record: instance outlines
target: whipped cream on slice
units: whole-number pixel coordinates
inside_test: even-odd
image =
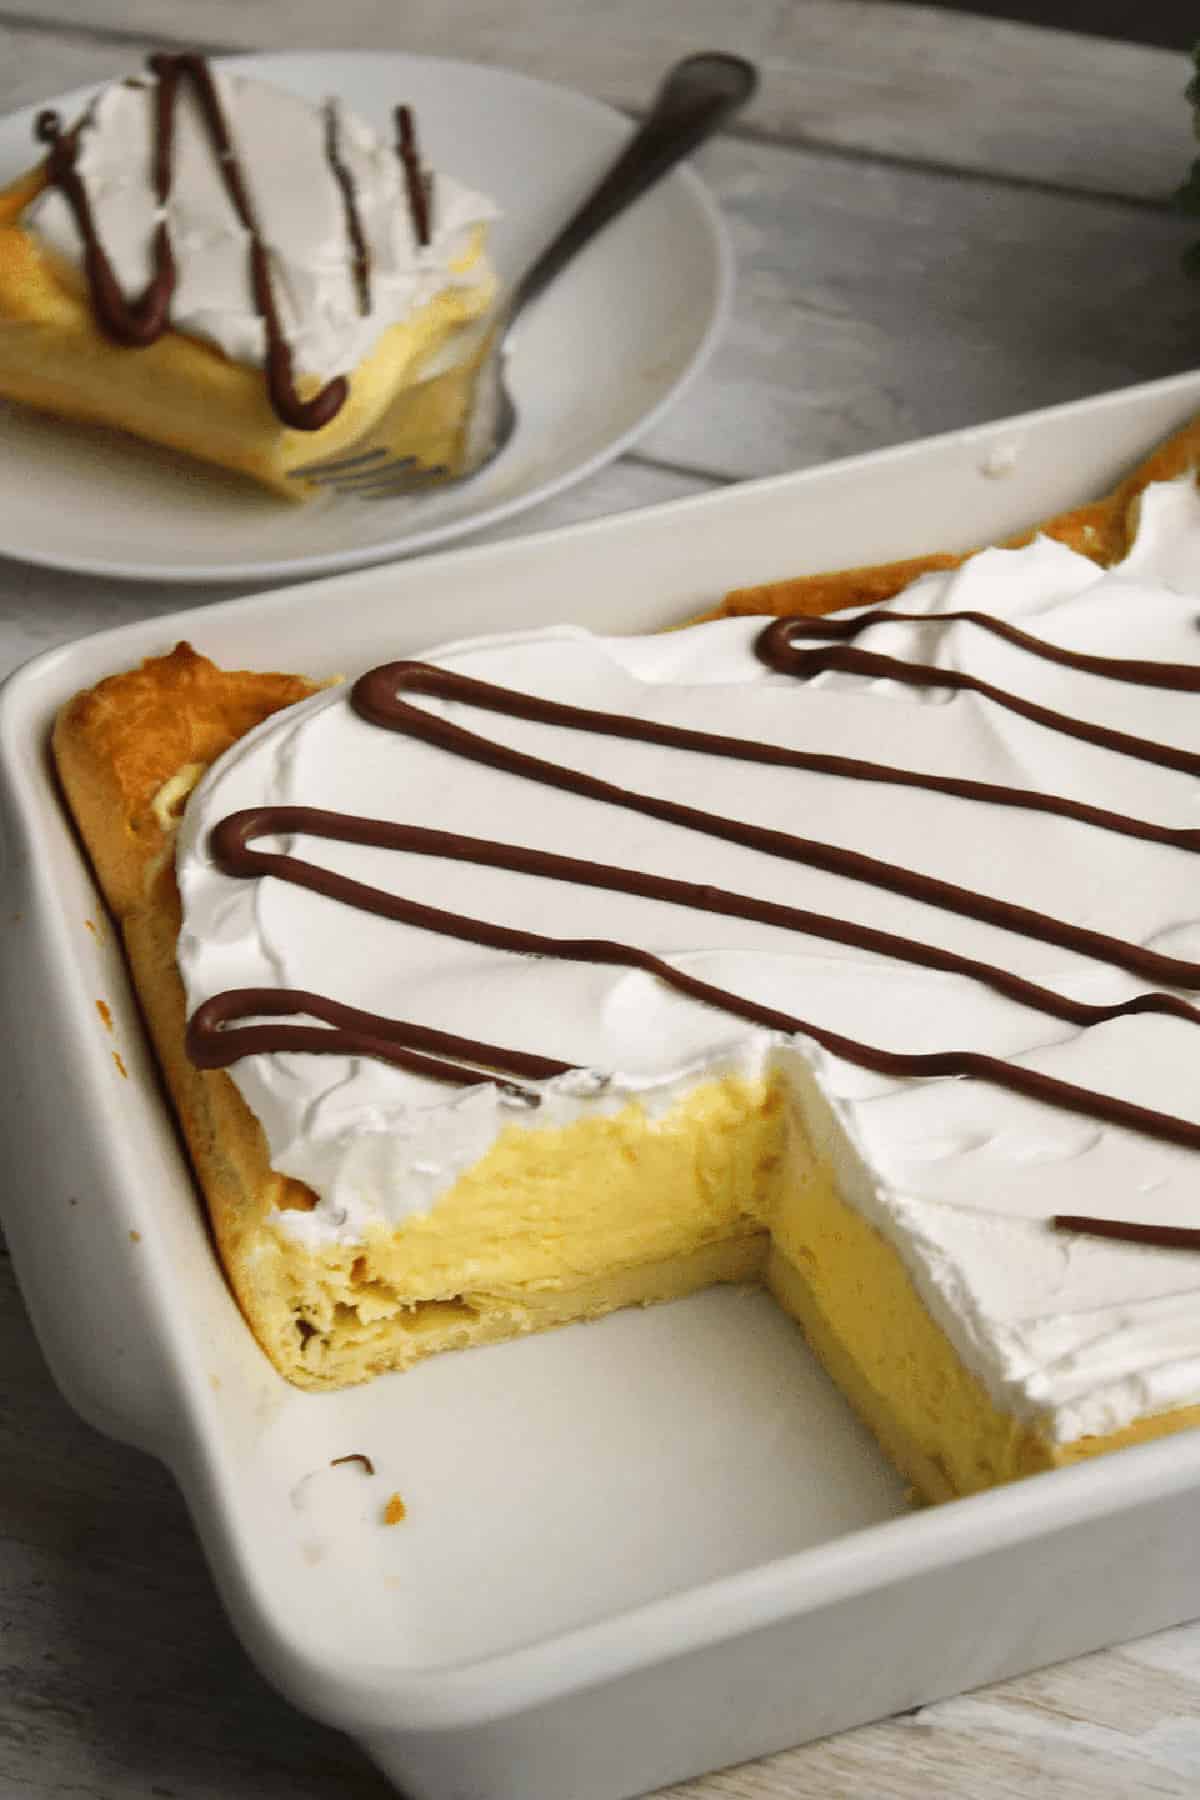
[[[429,1208],[510,1124],[534,1131],[638,1102],[653,1119],[700,1083],[730,1071],[780,1070],[809,1139],[833,1158],[843,1193],[893,1243],[958,1352],[1005,1410],[1044,1421],[1061,1441],[1114,1430],[1142,1414],[1200,1400],[1200,1257],[1185,1251],[1078,1240],[1050,1228],[1062,1210],[1158,1223],[1198,1224],[1199,1152],[978,1080],[881,1076],[800,1037],[748,1025],[639,969],[513,954],[372,915],[275,879],[236,880],[213,865],[208,834],[231,811],[266,804],[317,806],[588,859],[812,910],[957,952],[1085,1003],[1107,1007],[1163,985],[1084,951],[477,763],[364,721],[337,688],[269,720],[221,759],[190,799],[178,843],[184,922],[178,950],[190,1008],[232,987],[294,987],[368,1010],[580,1066],[541,1085],[533,1110],[491,1083],[458,1089],[363,1056],[248,1055],[229,1071],[266,1131],[273,1164],[317,1191],[315,1212],[282,1214],[279,1227],[312,1244],[351,1240]],[[534,932],[633,944],[713,986],[892,1052],[976,1051],[1200,1125],[1200,1023],[1146,1012],[1081,1026],[1050,1016],[970,978],[675,902],[311,836],[264,844],[411,900]],[[425,662],[535,697],[685,728],[1049,794],[1171,828],[1200,826],[1197,775],[1064,735],[977,692],[832,670],[803,682],[758,660],[759,619],[732,619],[649,638],[601,639],[571,628],[474,640],[432,652]],[[411,703],[492,740],[632,790],[856,851],[1184,962],[1200,962],[1200,885],[1194,852],[1022,807],[629,741],[409,692]],[[1178,664],[1200,663],[1200,497],[1189,479],[1147,491],[1131,557],[1108,572],[1052,540],[978,554],[958,570],[926,576],[890,606],[917,618],[872,626],[860,641],[874,652],[968,674],[1047,709],[1195,754],[1197,696],[1062,666],[943,613],[983,611],[1070,653]]]
[[[448,286],[473,284],[491,278],[485,261],[461,268],[478,227],[497,216],[493,202],[438,171],[430,177],[428,246],[417,243],[401,160],[389,139],[350,109],[335,102],[336,150],[352,184],[369,260],[369,311],[362,313],[345,198],[328,153],[324,109],[294,94],[215,65],[211,72],[269,257],[277,304],[296,373],[324,379],[351,372],[391,325],[407,318]],[[169,317],[174,330],[209,341],[237,363],[263,365],[266,333],[253,301],[248,233],[230,201],[191,86],[183,82],[177,100],[173,184],[164,212],[179,271]],[[106,253],[127,299],[143,291],[152,276],[153,239],[159,216],[152,176],[156,79],[148,74],[142,81],[114,83],[95,96],[80,123],[76,164]],[[48,186],[27,208],[21,220],[48,252],[81,273],[84,249],[72,210],[58,188]]]

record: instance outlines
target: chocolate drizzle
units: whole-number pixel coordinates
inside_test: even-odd
[[[918,940],[735,892],[510,844],[302,806],[266,806],[230,815],[216,826],[209,844],[218,867],[239,877],[273,876],[366,911],[502,951],[642,969],[688,997],[770,1030],[807,1036],[846,1061],[885,1075],[913,1078],[971,1076],[1057,1106],[1190,1148],[1200,1148],[1200,1125],[1064,1082],[1019,1064],[975,1052],[899,1053],[871,1046],[697,979],[639,947],[607,940],[557,938],[438,909],[358,882],[293,856],[251,848],[257,838],[282,834],[317,836],[595,887],[766,924],[881,953],[918,966],[963,975],[1042,1013],[1083,1026],[1148,1011],[1198,1022],[1200,1011],[1178,995],[1150,992],[1110,1006],[1087,1006],[1000,968]],[[886,889],[1178,986],[1200,987],[1200,967],[853,852],[628,789],[498,743],[411,702],[415,693],[549,725],[755,763],[811,769],[852,779],[926,787],[1004,805],[1060,813],[1101,829],[1154,838],[1191,852],[1200,847],[1200,837],[1051,796],[903,770],[861,760],[819,757],[771,745],[561,704],[416,662],[398,662],[370,671],[353,686],[350,703],[365,720],[510,774]],[[299,1049],[374,1055],[458,1084],[478,1082],[486,1069],[539,1080],[569,1066],[351,1009],[295,990],[249,989],[218,995],[196,1011],[188,1027],[188,1054],[204,1067],[226,1066],[247,1053]],[[777,621],[760,633],[755,649],[772,667],[812,674],[811,653],[794,649],[793,637],[859,621]],[[1167,677],[1156,685],[1190,689],[1197,672],[1186,665],[1147,665],[1094,658],[1114,680],[1139,680],[1131,670],[1153,669]],[[1108,749],[1156,763],[1170,747],[1095,727]],[[236,1020],[298,1013],[322,1019],[321,1026],[236,1026]],[[1038,722],[1074,736],[1081,721],[1038,707]],[[946,671],[901,663],[911,681],[939,682]],[[1019,709],[1029,703],[989,687],[986,696]],[[1045,647],[1021,633],[1023,649],[1041,655]]]
[[[420,248],[428,247],[431,241],[430,210],[430,179],[422,166],[416,134],[415,118],[410,105],[396,106],[394,116],[397,135],[396,152],[402,164],[414,236]]]
[[[98,322],[110,338],[125,347],[142,347],[156,340],[166,328],[170,302],[176,282],[176,267],[165,222],[160,219],[154,234],[152,278],[137,300],[127,301],[99,237],[89,197],[76,168],[78,141],[76,131],[63,132],[60,116],[50,108],[38,113],[34,128],[37,141],[47,146],[46,180],[61,191],[73,215],[84,246],[84,270]],[[155,153],[156,199],[162,205],[161,157]]]
[[[191,1017],[187,1031],[187,1052],[197,1067],[224,1067],[246,1055],[287,1051],[338,1052],[372,1057],[451,1084],[472,1084],[495,1078],[497,1071],[542,1081],[564,1073],[573,1065],[492,1045],[353,1008],[303,990],[254,987],[227,991],[203,1003]],[[222,866],[230,872],[270,874],[387,916],[436,928],[422,915],[431,909],[387,908],[388,896],[352,883],[340,884],[340,878],[295,859],[250,851],[245,845],[259,815],[235,813],[217,829],[225,831]],[[299,1025],[229,1027],[231,1021],[249,1017],[286,1017],[302,1014],[324,1020],[327,1028]],[[291,828],[316,830],[321,815],[302,809],[286,809],[306,816]],[[377,839],[337,832],[344,841],[372,842]],[[266,828],[273,830],[288,829],[275,817]]]
[[[1032,722],[1084,742],[1188,774],[1200,774],[1200,755],[1137,737],[1054,711],[964,672],[905,660],[837,644],[807,651],[796,648],[796,641],[827,634],[818,628],[834,623],[827,620],[797,620],[781,618],[765,629],[755,647],[760,659],[779,671],[803,678],[834,671],[892,680],[919,687],[937,687],[976,694]],[[1170,675],[1186,675],[1189,665],[1146,665],[1114,659],[1091,658],[1090,663],[1110,665],[1090,671],[1136,683],[1138,667],[1158,668]],[[1039,646],[1035,653],[1060,662],[1066,654],[1027,637],[1025,647]],[[873,615],[872,622],[885,622],[906,617],[880,612]],[[1155,685],[1182,687],[1185,681],[1165,679]],[[859,621],[836,621],[840,627]],[[922,616],[920,623],[937,623]]]
[[[334,378],[308,399],[301,399],[295,384],[291,351],[284,334],[270,268],[270,256],[262,236],[223,105],[206,58],[198,53],[153,54],[147,62],[155,77],[153,169],[156,200],[160,213],[170,199],[173,177],[175,122],[180,85],[190,85],[229,202],[249,237],[250,281],[256,315],[262,320],[266,339],[266,379],[272,407],[284,425],[307,432],[321,429],[341,410],[349,391],[344,375]],[[35,121],[35,134],[48,148],[46,179],[63,193],[84,243],[84,268],[97,321],[109,337],[125,347],[145,347],[165,333],[178,274],[167,226],[162,216],[155,228],[152,277],[143,293],[131,303],[124,296],[98,234],[93,208],[76,166],[78,147],[77,131],[64,132],[57,114],[44,110]]]
[[[1044,660],[1082,672],[1147,687],[1200,693],[1200,665],[1176,664],[1101,656],[1069,650],[1038,638],[993,615],[967,610],[935,614],[913,614],[886,609],[876,609],[845,618],[779,619],[762,634],[756,648],[761,659],[775,667],[797,674],[816,672],[799,665],[791,650],[797,640],[809,639],[851,642],[875,624],[901,623],[932,627],[968,622]],[[915,665],[925,676],[929,666]]]
[[[346,219],[347,234],[353,253],[353,269],[360,314],[366,316],[370,311],[370,255],[358,210],[356,188],[350,171],[341,158],[339,144],[339,121],[337,104],[329,99],[323,109],[326,156],[342,194]]]
[[[1200,1228],[1118,1220],[1082,1215],[1057,1215],[1051,1220],[1055,1229],[1127,1243],[1136,1243],[1158,1248],[1200,1250]]]

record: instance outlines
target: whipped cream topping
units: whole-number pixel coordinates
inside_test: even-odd
[[[348,108],[334,103],[336,156],[350,180],[369,260],[369,308],[364,314],[344,190],[328,151],[327,120],[320,105],[213,64],[211,73],[268,253],[277,305],[296,373],[324,379],[352,371],[391,325],[411,315],[449,285],[472,285],[488,277],[485,264],[459,269],[477,227],[496,216],[493,203],[439,172],[430,177],[428,246],[418,243],[401,159],[391,141]],[[209,341],[237,363],[263,366],[267,336],[252,291],[248,233],[234,210],[191,88],[185,84],[178,95],[172,188],[164,213],[179,272],[169,314],[173,329]],[[112,84],[96,95],[79,126],[76,167],[117,282],[128,299],[142,292],[153,277],[154,232],[160,218],[153,178],[156,78]],[[45,249],[82,277],[83,247],[76,219],[61,190],[48,186],[27,208],[21,221]]]
[[[956,1349],[1006,1411],[1042,1419],[1062,1442],[1200,1398],[1200,1257],[1055,1233],[1048,1220],[1062,1210],[1163,1224],[1196,1224],[1197,1152],[974,1079],[894,1079],[869,1072],[803,1039],[748,1026],[636,969],[513,955],[361,912],[278,880],[233,880],[210,861],[208,834],[227,813],[263,803],[318,806],[578,856],[801,906],[959,952],[1089,1004],[1119,1004],[1156,985],[1112,963],[913,898],[488,768],[369,724],[333,689],[268,722],[222,758],[190,800],[179,843],[185,914],[179,954],[191,1008],[231,987],[288,987],[581,1066],[542,1085],[536,1110],[491,1083],[458,1090],[368,1057],[287,1053],[244,1057],[230,1072],[265,1129],[274,1165],[317,1191],[317,1210],[281,1216],[280,1227],[313,1244],[351,1240],[431,1206],[511,1123],[533,1131],[638,1101],[653,1118],[700,1082],[729,1071],[781,1070],[808,1139],[833,1157],[843,1194],[893,1243]],[[538,932],[632,943],[711,984],[891,1051],[979,1050],[1086,1089],[1200,1123],[1196,1022],[1152,1013],[1070,1026],[966,978],[677,903],[310,836],[277,848],[406,898]],[[1056,795],[1169,827],[1200,828],[1196,774],[1131,759],[999,707],[983,694],[834,671],[803,681],[764,665],[753,650],[762,621],[734,619],[652,638],[598,639],[571,629],[470,641],[431,654],[425,661],[527,694],[684,727]],[[1047,813],[603,737],[423,696],[414,703],[498,741],[633,789],[863,852],[1185,962],[1200,960],[1195,852]],[[937,624],[946,612],[986,612],[1070,652],[1189,665],[1200,661],[1200,496],[1186,480],[1148,491],[1132,555],[1108,573],[1052,540],[979,554],[958,570],[922,578],[895,605],[917,621],[874,625],[858,641],[883,654],[964,672],[1051,709],[1194,753],[1196,696],[1064,668],[966,623]]]

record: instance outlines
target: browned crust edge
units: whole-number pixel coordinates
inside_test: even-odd
[[[186,1002],[175,954],[181,915],[173,856],[178,814],[161,806],[162,789],[186,771],[195,776],[266,717],[315,691],[315,684],[298,676],[223,670],[182,642],[171,651],[74,696],[60,711],[53,730],[52,750],[62,786],[109,907],[119,924],[139,1001],[203,1192],[223,1268],[244,1315],[272,1362],[293,1380],[304,1377],[297,1334],[281,1321],[279,1259],[272,1254],[276,1235],[262,1228],[273,1209],[313,1205],[309,1189],[272,1171],[260,1125],[225,1071],[199,1071],[184,1053]]]
[[[1004,540],[1005,547],[1020,547],[1039,535],[1051,537],[1106,567],[1121,560],[1130,548],[1136,527],[1136,502],[1144,488],[1153,482],[1171,479],[1200,465],[1200,421],[1197,417],[1160,446],[1107,495],[1050,518],[1038,526]],[[706,619],[752,614],[816,616],[844,608],[879,604],[890,599],[923,574],[958,567],[973,551],[960,554],[938,553],[876,565],[792,578],[731,590],[717,606],[700,617]]]

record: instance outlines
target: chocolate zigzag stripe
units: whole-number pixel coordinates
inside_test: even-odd
[[[366,316],[370,311],[371,300],[370,281],[371,262],[369,248],[364,234],[357,202],[357,189],[351,172],[341,158],[339,139],[339,113],[336,101],[327,100],[323,109],[326,157],[342,194],[347,232],[353,255],[353,270],[360,314]]]
[[[699,748],[708,735],[657,724],[648,731],[643,721],[537,701],[453,672],[414,662],[396,662],[367,673],[355,684],[350,701],[369,722],[427,741],[460,756],[588,798],[609,803],[814,868],[881,887],[931,905],[1071,950],[1146,977],[1179,986],[1200,986],[1200,964],[1163,956],[1139,946],[841,847],[727,818],[681,803],[645,795],[494,742],[401,699],[401,693],[421,693],[544,721],[672,747]],[[863,932],[837,939],[879,949],[887,935]],[[739,739],[710,739],[729,747],[724,754],[744,754],[748,746]],[[834,922],[824,918],[819,935],[832,936]],[[1010,803],[1020,804],[1020,789],[1004,790]],[[696,890],[713,896],[717,889]]]
[[[831,671],[895,680],[916,687],[936,687],[976,693],[1009,711],[1056,732],[1131,757],[1188,774],[1200,775],[1200,755],[1062,714],[963,671],[904,660],[838,643],[810,650],[799,650],[795,640],[818,635],[818,628],[831,624],[828,620],[798,621],[783,617],[766,628],[755,645],[759,658],[778,671],[804,678]],[[1139,665],[1112,659],[1113,666],[1103,672],[1117,679],[1137,681],[1133,673],[1116,674],[1116,670],[1132,671]],[[1166,670],[1187,670],[1189,665],[1149,665]],[[1164,681],[1157,685],[1183,685]]]
[[[826,615],[820,618],[779,620],[764,640],[764,660],[772,660],[775,645],[782,639],[788,646],[801,639],[849,642],[877,624],[902,623],[931,627],[967,622],[1040,658],[1079,671],[1142,686],[1200,693],[1200,665],[1182,664],[1108,657],[1070,650],[1038,638],[997,617],[970,609],[932,615],[908,613],[884,608],[844,617]]]
[[[639,948],[606,940],[560,939],[475,919],[375,889],[297,858],[250,848],[253,839],[278,833],[309,834],[576,882],[805,932],[974,979],[1031,1007],[1084,1026],[1146,1010],[1197,1021],[1197,1009],[1175,995],[1151,993],[1108,1007],[1085,1006],[996,967],[930,945],[751,896],[482,839],[304,807],[260,807],[229,816],[212,832],[211,853],[224,871],[244,878],[270,874],[348,904],[422,928],[508,951],[642,968],[678,991],[767,1029],[809,1036],[836,1055],[880,1073],[911,1077],[972,1075],[1082,1114],[1200,1148],[1200,1126],[974,1052],[900,1054],[867,1045],[703,982]],[[430,665],[402,661],[373,670],[356,682],[350,701],[363,717],[379,726],[419,737],[469,759],[784,857],[844,873],[1125,966],[1164,973],[1177,985],[1200,984],[1200,968],[945,884],[887,863],[625,789],[494,742],[412,704],[401,695],[418,692],[561,726],[752,760],[785,761],[797,753],[521,695]],[[236,1017],[309,1010],[330,1028],[251,1027],[256,1050],[284,1048],[280,1030],[307,1030],[303,1047],[366,1054],[365,1037],[412,1048],[415,1028],[367,1014],[348,1027],[288,991],[251,989],[217,997],[190,1022],[188,1043],[194,1058],[216,1067],[246,1054],[247,1033],[223,1029]],[[457,1039],[464,1059],[517,1073],[519,1054]],[[480,1078],[478,1067],[461,1069],[453,1078],[466,1083]],[[1019,791],[1003,790],[1004,804],[1025,804]],[[869,780],[874,765],[860,765],[854,773]]]
[[[831,916],[722,889],[500,842],[303,806],[268,806],[238,811],[218,823],[210,837],[210,853],[224,873],[243,878],[272,876],[375,915],[505,951],[564,959],[621,962],[632,949],[606,940],[564,939],[478,920],[361,883],[288,854],[250,849],[255,838],[285,834],[305,835],[381,848],[578,884],[755,922],[882,954],[899,961],[970,978],[1042,1014],[1082,1027],[1143,1013],[1157,1013],[1200,1024],[1200,1010],[1177,996],[1153,992],[1104,1006],[1074,1000],[998,967],[934,945]],[[787,1031],[786,1015],[762,1008],[753,1021]],[[726,991],[706,987],[706,998]],[[277,1010],[288,1012],[306,1010],[292,1005]],[[735,995],[724,1008],[733,1012]]]
[[[408,664],[410,689],[438,697],[461,699],[480,709],[537,722],[742,761],[888,785],[907,786],[979,802],[1051,813],[1115,833],[1191,851],[1200,850],[1200,829],[1161,825],[1061,796],[835,755],[808,751],[618,715],[542,699],[427,665]],[[471,742],[480,750],[488,743],[415,709],[407,716],[410,730],[452,750]],[[361,712],[374,704],[371,686],[359,685],[355,705]],[[383,710],[389,707],[389,694],[383,683]],[[400,665],[387,665],[389,677]]]
[[[1135,1243],[1157,1248],[1192,1250],[1200,1250],[1200,1228],[1102,1218],[1086,1215],[1055,1215],[1051,1222],[1055,1229],[1127,1243]]]
[[[404,173],[410,217],[416,242],[421,247],[428,247],[431,241],[430,210],[431,178],[422,166],[416,133],[415,115],[410,105],[400,105],[393,110],[396,130],[396,152]]]
[[[283,423],[298,430],[320,430],[342,409],[350,389],[344,376],[336,377],[305,401],[295,387],[291,351],[284,334],[270,269],[270,260],[231,135],[228,119],[206,58],[198,53],[154,54],[147,62],[156,77],[153,167],[155,196],[160,213],[152,248],[153,275],[141,296],[130,302],[124,296],[100,238],[91,202],[76,167],[78,145],[76,132],[64,132],[58,114],[48,109],[36,116],[35,136],[49,147],[45,176],[65,196],[85,246],[84,268],[97,321],[108,336],[125,347],[146,347],[167,331],[170,304],[177,282],[177,267],[163,210],[170,198],[174,171],[175,122],[180,85],[187,83],[193,91],[217,169],[234,212],[248,234],[251,286],[256,314],[263,322],[266,338],[266,380],[272,407]],[[343,181],[349,219],[358,216]],[[331,158],[335,179],[341,180],[338,163]]]
[[[304,990],[249,988],[225,991],[199,1006],[188,1023],[186,1044],[190,1059],[200,1068],[224,1067],[246,1055],[292,1051],[327,1052],[333,1048],[394,1063],[430,1078],[464,1085],[494,1079],[496,1071],[542,1081],[567,1072],[573,1064],[498,1047],[404,1021],[390,1020]],[[248,1017],[287,1017],[299,1014],[323,1019],[326,1026],[228,1026],[233,1021]],[[459,1061],[446,1061],[426,1052],[440,1052]],[[316,885],[288,875],[302,885]]]
[[[376,889],[292,856],[249,849],[255,835],[303,833],[554,877],[571,871],[569,879],[671,901],[690,891],[710,910],[734,913],[741,896],[482,840],[303,807],[264,807],[231,814],[214,829],[210,847],[217,865],[233,876],[273,876],[348,905],[421,928],[510,952],[642,969],[690,997],[770,1030],[808,1036],[834,1054],[877,1073],[901,1077],[974,1076],[1082,1114],[1200,1149],[1200,1125],[1069,1084],[1030,1069],[976,1052],[898,1053],[866,1045],[805,1020],[705,982],[636,947],[604,939],[563,939],[483,921]],[[188,1054],[202,1067],[221,1067],[254,1050],[268,1053],[291,1048],[374,1055],[389,1061],[406,1061],[409,1042],[448,1036],[340,1006],[298,989],[248,988],[219,994],[194,1013],[188,1027]],[[260,1026],[227,1033],[222,1025],[233,1018],[308,1011],[330,1021],[331,1029]],[[517,1073],[525,1054],[457,1038],[465,1058]],[[468,1084],[480,1079],[478,1067],[456,1069],[442,1077]],[[1104,1011],[1110,1016],[1143,1009],[1140,1001],[1172,998],[1150,995]],[[575,1065],[547,1065],[547,1073],[560,1073]],[[707,906],[707,898],[727,903]]]

